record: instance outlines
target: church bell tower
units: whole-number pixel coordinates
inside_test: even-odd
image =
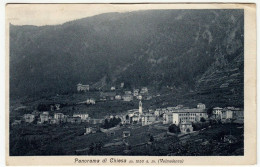
[[[139,104],[139,113],[140,115],[143,114],[142,109],[142,103],[140,99]]]

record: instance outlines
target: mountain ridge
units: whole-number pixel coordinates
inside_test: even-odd
[[[18,26],[10,25],[10,96],[16,98],[27,96],[37,96],[75,91],[75,85],[79,82],[94,85],[106,77],[107,85],[125,82],[130,88],[144,86],[148,86],[157,89],[166,86],[184,88],[187,92],[191,90],[199,93],[212,92],[213,99],[225,99],[225,94],[214,93],[210,85],[200,81],[203,77],[209,78],[216,70],[225,71],[230,68],[239,68],[239,75],[231,82],[232,87],[222,88],[228,92],[238,85],[237,94],[231,94],[228,98],[235,98],[229,102],[242,106],[244,101],[236,98],[243,95],[243,61],[244,29],[243,10],[154,10],[125,13],[112,13],[99,15],[68,22],[60,25],[44,26]],[[219,81],[218,86],[227,82],[228,78]],[[226,62],[223,67],[217,66],[217,62],[221,63]],[[241,59],[240,63],[234,63],[236,59]],[[214,76],[223,78],[226,74]]]

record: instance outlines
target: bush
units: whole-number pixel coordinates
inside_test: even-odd
[[[148,141],[153,142],[154,142],[154,137],[152,136],[150,136],[150,140]]]
[[[193,130],[195,131],[205,128],[209,126],[209,123],[203,122],[198,122],[196,123],[192,123]]]
[[[105,122],[103,126],[106,130],[107,129],[117,126],[119,123],[120,125],[121,119],[119,118],[114,118],[116,117],[109,119],[105,119]]]
[[[180,132],[180,128],[174,124],[170,125],[168,129],[169,131],[169,132],[173,133],[177,133]]]
[[[201,117],[200,120],[200,122],[206,122],[206,119],[203,117]]]

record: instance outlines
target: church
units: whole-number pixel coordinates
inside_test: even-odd
[[[136,109],[129,110],[127,115],[126,116],[127,118],[125,119],[129,119],[128,123],[141,123],[142,125],[143,126],[151,124],[155,122],[156,118],[153,114],[149,114],[148,112],[144,112],[143,107],[142,101],[140,99],[139,103],[139,107],[140,108]]]

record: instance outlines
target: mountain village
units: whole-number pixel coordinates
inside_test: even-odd
[[[147,87],[143,87],[139,89],[133,89],[132,91],[123,89],[125,83],[121,83],[118,87],[112,86],[110,90],[106,91],[99,91],[100,95],[99,99],[89,97],[84,101],[79,102],[75,105],[89,105],[94,106],[100,103],[109,103],[112,101],[121,101],[128,103],[134,100],[138,101],[138,108],[134,108],[117,113],[118,114],[109,113],[100,118],[91,117],[87,109],[84,111],[74,111],[71,115],[65,114],[63,112],[62,104],[54,103],[49,105],[49,110],[43,111],[34,110],[30,113],[24,114],[20,119],[16,119],[11,122],[11,127],[36,125],[37,126],[57,126],[66,124],[68,127],[71,123],[71,126],[80,125],[81,130],[85,130],[83,136],[87,136],[95,134],[105,134],[106,137],[117,136],[117,139],[113,138],[113,141],[103,142],[103,147],[111,147],[121,145],[129,146],[128,138],[136,135],[133,129],[145,127],[152,128],[165,132],[162,134],[169,136],[176,136],[181,137],[187,135],[194,134],[206,128],[211,127],[212,123],[229,124],[235,123],[243,126],[244,114],[242,108],[228,107],[222,108],[215,106],[210,113],[205,104],[201,103],[197,104],[196,108],[190,108],[184,105],[170,106],[162,108],[151,109],[149,108],[143,108],[143,101],[148,101],[155,97],[161,95],[154,95],[150,93]],[[91,86],[79,84],[76,87],[78,93],[85,93],[89,91]],[[162,132],[153,136],[149,134],[150,135],[148,143],[161,139]],[[229,142],[233,142],[237,140],[233,135],[227,133],[225,141]],[[77,149],[76,153],[86,152],[86,149]],[[128,153],[130,149],[126,147],[123,152]],[[19,110],[23,108],[22,106],[15,109]],[[147,143],[141,140],[141,143]],[[118,137],[117,133],[120,133]]]

